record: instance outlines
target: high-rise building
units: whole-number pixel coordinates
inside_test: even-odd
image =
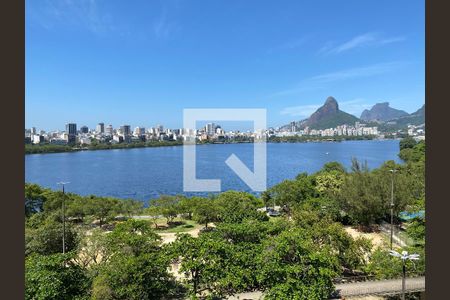
[[[297,130],[296,122],[295,121],[291,121],[293,122],[290,122],[290,131],[292,132],[296,132]]]
[[[214,123],[208,123],[207,125],[206,123],[205,130],[207,135],[210,136],[214,135],[216,130],[216,124]]]
[[[99,133],[105,133],[105,128],[104,123],[98,123],[96,127],[96,132]]]
[[[84,126],[80,127],[80,132],[83,133],[88,133],[89,132],[89,128],[87,126]]]
[[[67,124],[66,125],[66,132],[67,134],[71,134],[76,135],[77,131],[77,127],[76,123],[69,123]]]
[[[77,126],[76,123],[69,123],[67,124],[66,124],[67,142],[70,143],[75,143],[76,141],[77,130]]]
[[[216,134],[221,135],[223,135],[225,133],[223,129],[219,126],[216,128]]]
[[[36,132],[36,127],[32,127],[31,130],[31,134],[34,135],[35,135],[37,131]]]
[[[120,130],[122,138],[125,143],[127,143],[131,142],[131,134],[132,134],[131,130],[131,126],[129,125],[122,125],[121,127],[120,125]]]
[[[33,134],[31,141],[32,139],[32,143],[34,144],[38,144],[44,142],[44,136],[40,135],[36,135],[38,134],[34,135]]]
[[[158,124],[158,126],[157,124],[155,129],[154,127],[154,134],[158,135],[163,133],[164,132],[164,128],[163,126]]]
[[[131,126],[129,125],[123,125],[119,127],[121,128],[120,129],[123,136],[130,136],[131,134]]]
[[[108,136],[113,136],[113,128],[111,124],[107,126],[105,130],[105,134]]]
[[[143,127],[136,127],[134,130],[134,131],[133,135],[139,137],[145,135],[145,128]]]

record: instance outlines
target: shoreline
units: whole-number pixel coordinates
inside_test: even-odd
[[[84,151],[116,150],[126,150],[144,148],[174,147],[179,146],[183,146],[185,143],[174,142],[171,144],[169,144],[173,142],[168,142],[165,144],[141,145],[129,146],[133,144],[127,144],[127,146],[116,147],[94,148],[72,148],[69,150],[61,150],[53,149],[56,151],[46,151],[33,153],[27,152],[25,148],[25,155],[47,154],[68,153],[72,153]],[[278,144],[286,144],[309,143],[339,142],[352,141],[367,141],[372,140],[376,141],[399,140],[402,138],[385,138],[381,139],[377,138],[370,138],[366,137],[364,138],[354,138],[348,139],[344,138],[340,139],[325,139],[299,140],[267,141],[265,143]],[[196,144],[196,146],[209,145],[240,144],[246,144],[255,143],[252,141],[238,141],[234,142],[214,142],[202,143]],[[42,146],[28,146],[31,147],[44,147],[48,145]],[[63,147],[68,147],[66,146],[60,146]]]

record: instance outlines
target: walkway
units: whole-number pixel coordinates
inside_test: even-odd
[[[393,280],[369,281],[352,283],[340,284],[335,285],[336,290],[339,296],[344,297],[356,296],[373,295],[389,295],[400,294],[402,290],[402,279],[391,279]],[[406,292],[416,292],[425,291],[425,277],[417,277],[413,278],[406,278]]]
[[[402,279],[393,279],[391,280],[368,281],[351,283],[339,284],[335,285],[336,292],[333,299],[339,299],[342,297],[350,297],[376,295],[389,295],[400,294],[402,290]],[[418,292],[425,291],[425,277],[406,278],[406,292]],[[242,293],[226,298],[232,300],[250,300],[263,299],[263,294],[260,292],[250,292],[246,293]]]

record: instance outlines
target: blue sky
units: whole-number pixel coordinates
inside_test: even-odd
[[[308,1],[218,0],[207,1],[193,0],[136,1],[90,0],[30,1],[26,0],[26,126],[47,130],[63,129],[65,123],[71,121],[91,127],[100,122],[117,126],[124,124],[149,127],[159,124],[174,128],[182,126],[182,108],[267,108],[268,126],[277,126],[307,117],[331,95],[337,99],[341,109],[359,117],[362,110],[378,102],[389,101],[393,107],[411,112],[417,110],[425,101],[424,1],[408,0],[387,1],[383,0]]]

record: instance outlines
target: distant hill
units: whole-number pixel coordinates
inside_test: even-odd
[[[319,108],[307,119],[300,122],[300,127],[303,128],[308,127],[312,129],[322,129],[333,128],[340,125],[347,124],[353,124],[360,119],[352,115],[340,110],[338,103],[335,98],[330,96],[326,100],[323,106]]]
[[[360,119],[365,122],[383,122],[403,117],[410,115],[408,113],[402,110],[395,109],[389,106],[389,102],[381,102],[383,103],[378,103],[373,106],[370,110],[364,110],[361,115]]]
[[[425,103],[421,108],[417,110],[417,111],[402,117],[392,119],[387,121],[383,124],[382,124],[380,128],[381,130],[390,131],[404,129],[409,125],[420,125],[425,124]]]
[[[422,107],[415,112],[410,115],[410,116],[423,117],[423,120],[425,120],[425,103]]]
[[[391,122],[396,122],[398,126],[399,125],[404,125],[406,126],[410,124],[411,125],[420,125],[425,123],[425,105],[422,106],[422,107],[415,112],[409,115],[402,117],[390,120],[388,121]]]

